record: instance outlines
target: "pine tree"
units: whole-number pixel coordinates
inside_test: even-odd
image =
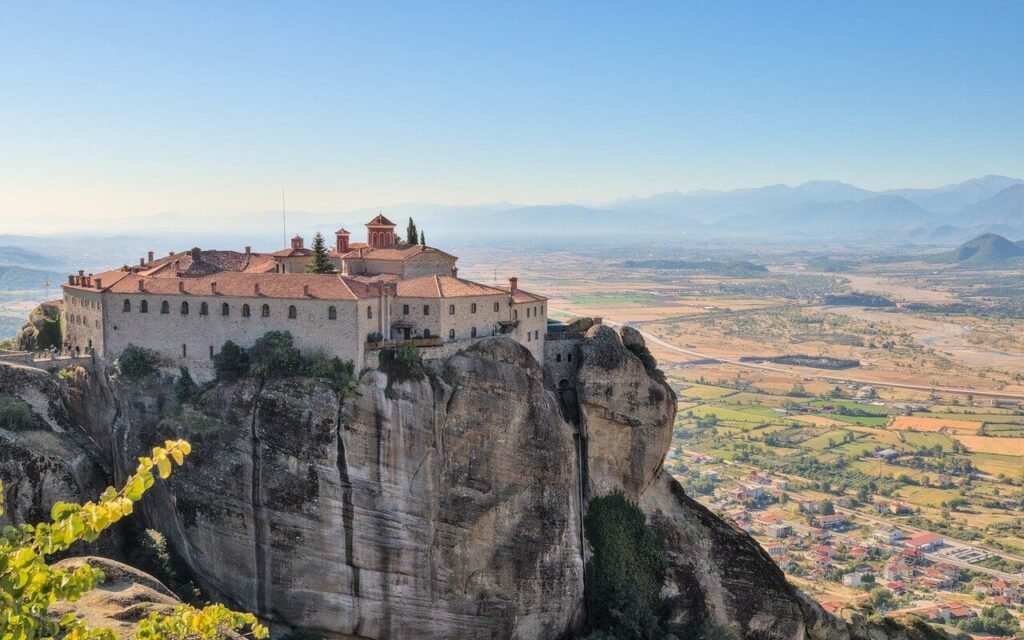
[[[328,257],[325,241],[321,233],[317,232],[314,237],[313,242],[311,247],[312,255],[305,269],[306,273],[322,274],[327,273],[331,273],[335,270]]]
[[[417,245],[419,238],[417,228],[412,218],[410,216],[407,228],[406,241],[408,245]]]
[[[425,238],[425,234],[421,229],[420,234],[420,239],[419,244],[423,246],[426,246]]]

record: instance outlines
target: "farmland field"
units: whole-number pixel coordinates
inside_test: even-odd
[[[904,416],[897,416],[892,420],[891,428],[895,430],[906,430],[926,432],[937,432],[945,430],[953,430],[971,432],[977,432],[982,426],[982,422],[928,417]]]
[[[1024,438],[1018,438],[1004,437],[994,438],[982,436],[960,435],[953,436],[970,451],[973,452],[995,454],[1011,456],[1024,456]]]

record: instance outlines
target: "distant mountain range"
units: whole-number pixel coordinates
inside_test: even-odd
[[[0,292],[9,291],[42,290],[47,286],[47,280],[50,287],[55,289],[63,283],[66,277],[64,273],[14,266],[0,266]]]

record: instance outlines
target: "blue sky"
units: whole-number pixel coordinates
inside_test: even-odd
[[[0,4],[0,220],[59,220],[84,215],[99,221],[166,212],[225,214],[274,209],[285,186],[290,208],[324,212],[403,202],[441,203],[594,201],[673,190],[718,189],[836,178],[870,188],[937,185],[989,173],[1024,176],[1024,37],[1024,2],[937,2],[395,3],[293,2],[60,3],[43,1]]]

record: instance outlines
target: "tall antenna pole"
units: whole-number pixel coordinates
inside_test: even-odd
[[[286,222],[285,190],[283,186],[282,188],[282,247],[286,247],[288,245],[287,241]]]

